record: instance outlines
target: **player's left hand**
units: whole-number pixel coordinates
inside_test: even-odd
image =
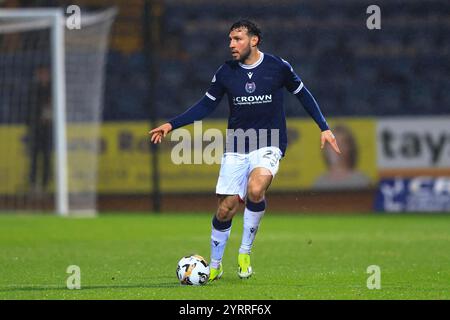
[[[331,130],[326,130],[321,132],[321,149],[323,149],[325,145],[326,142],[330,143],[331,146],[336,153],[341,154],[341,152],[337,144],[336,138],[335,137]]]

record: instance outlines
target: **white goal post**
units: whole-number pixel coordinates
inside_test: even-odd
[[[0,35],[25,33],[31,31],[48,29],[51,72],[51,100],[53,113],[54,169],[54,208],[59,215],[66,216],[71,212],[82,212],[95,215],[96,210],[95,195],[90,192],[83,192],[90,195],[89,205],[84,200],[80,200],[79,207],[71,205],[69,197],[70,192],[68,167],[69,169],[67,127],[68,121],[89,122],[94,124],[98,130],[101,120],[101,116],[104,75],[104,65],[110,28],[117,11],[114,7],[98,13],[81,13],[81,25],[79,30],[70,30],[66,28],[65,13],[62,8],[38,8],[34,9],[0,9]],[[87,78],[92,78],[98,82],[93,85],[97,91],[93,93],[85,89],[90,96],[83,99],[88,101],[85,115],[76,112],[83,112],[83,108],[79,111],[75,104],[81,91],[80,87]],[[92,39],[89,49],[83,48],[83,42],[87,35],[81,33],[90,28]],[[74,64],[68,67],[77,75],[73,76],[68,75],[66,66],[70,63]],[[77,97],[71,106],[67,99],[70,95]],[[93,155],[93,166],[92,170],[96,171],[96,155]],[[69,58],[72,53],[78,60],[74,63],[74,58]],[[95,48],[96,42],[103,44]],[[93,65],[83,65],[84,61]],[[99,25],[98,30],[95,30],[95,25]],[[92,72],[96,72],[96,76],[92,76]],[[78,52],[72,52],[73,47]],[[94,36],[102,39],[94,39]],[[94,171],[92,176],[97,175]],[[92,185],[92,180],[88,183]]]

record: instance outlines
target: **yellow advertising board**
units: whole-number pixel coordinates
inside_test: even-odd
[[[277,176],[271,186],[271,190],[290,191],[327,187],[339,188],[342,179],[344,188],[350,180],[354,186],[361,187],[376,183],[377,177],[375,135],[375,121],[368,118],[338,118],[329,120],[330,127],[336,127],[335,133],[344,155],[337,159],[333,156],[326,158],[327,150],[320,150],[320,131],[312,120],[288,118],[288,146],[285,157],[281,161]],[[69,190],[74,191],[89,191],[96,187],[100,194],[127,194],[151,192],[153,149],[148,138],[149,123],[137,122],[111,122],[102,124],[98,142],[92,143],[92,137],[96,136],[95,127],[87,124],[72,125],[68,128]],[[162,192],[214,192],[220,167],[220,154],[207,149],[214,142],[213,138],[206,139],[205,134],[211,133],[225,132],[226,120],[209,120],[202,122],[200,127],[192,125],[174,131],[158,147],[160,152],[157,159]],[[0,194],[14,194],[26,191],[28,183],[29,163],[26,128],[19,126],[0,126]],[[191,164],[174,164],[174,155],[181,156]],[[183,143],[195,152],[180,153],[180,147]],[[210,164],[204,155],[207,153],[214,156],[215,162]],[[97,166],[98,176],[91,177],[89,173],[93,167]],[[180,134],[189,132],[190,140],[179,138]],[[99,156],[96,162],[92,156],[98,146]],[[350,160],[346,159],[348,154],[352,155]],[[344,162],[352,165],[347,166]]]
[[[333,152],[327,152],[330,150],[320,148],[320,132],[316,124],[312,120],[294,119],[288,119],[287,123],[288,131],[288,146],[285,157],[280,164],[280,169],[271,190],[324,189],[360,188],[368,187],[376,183],[377,177],[375,132],[376,124],[375,120],[364,118],[335,118],[328,121],[331,128],[335,135],[342,153],[339,157]]]
[[[26,192],[28,177],[28,162],[29,164],[26,145],[26,127],[18,125],[0,125],[0,194],[17,194]]]

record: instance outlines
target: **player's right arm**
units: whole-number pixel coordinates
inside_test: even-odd
[[[205,95],[195,104],[183,113],[177,116],[160,126],[149,131],[152,143],[161,143],[162,139],[171,131],[194,122],[202,119],[214,111],[223,96],[225,90],[220,79],[220,74],[222,67],[215,73],[210,86]]]

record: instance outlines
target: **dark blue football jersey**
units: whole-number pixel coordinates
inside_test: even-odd
[[[245,151],[261,147],[261,141],[268,146],[277,145],[284,154],[287,144],[286,120],[283,100],[284,88],[295,95],[303,88],[303,83],[289,63],[278,57],[265,53],[261,53],[260,59],[252,65],[245,65],[236,61],[229,61],[225,63],[218,69],[206,94],[208,98],[218,103],[225,93],[228,97],[229,110],[228,129],[234,131],[241,129],[245,131],[252,130],[256,132],[258,146],[251,146],[246,142]]]
[[[218,105],[224,95],[228,95],[229,113],[226,145],[225,152],[233,152],[246,153],[267,146],[277,146],[285,154],[287,143],[286,119],[283,103],[284,88],[296,96],[308,113],[314,120],[322,131],[330,129],[316,101],[289,63],[278,57],[268,54],[261,53],[260,59],[252,65],[245,65],[235,61],[229,61],[225,63],[218,69],[213,78],[211,84],[204,97],[186,111],[169,121],[173,130],[201,119],[210,114]]]

